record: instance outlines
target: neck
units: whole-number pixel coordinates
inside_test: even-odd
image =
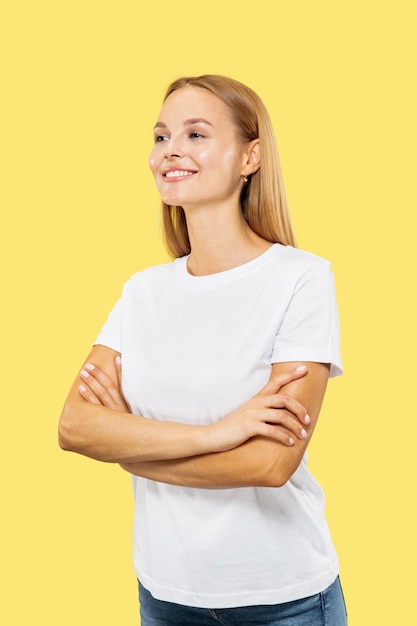
[[[195,275],[208,275],[228,270],[250,261],[263,253],[271,246],[271,242],[267,241],[255,233],[246,222],[239,206],[232,210],[228,210],[223,207],[204,209],[185,210],[187,225],[191,246],[191,252],[188,262],[188,271]]]

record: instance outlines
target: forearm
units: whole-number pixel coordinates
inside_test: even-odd
[[[59,443],[62,448],[105,462],[128,463],[171,459],[210,452],[209,438],[205,437],[206,427],[190,426],[177,423],[158,421],[126,413],[117,412],[105,407],[79,402],[65,406],[61,417],[59,431]]]
[[[263,388],[259,393],[218,422],[200,426],[144,418],[128,413],[128,406],[120,391],[120,383],[117,371],[117,353],[97,346],[91,355],[93,362],[85,364],[70,391],[60,420],[59,437],[61,447],[101,461],[127,463],[180,459],[231,450],[259,435],[282,441],[289,445],[293,445],[293,438],[275,425],[286,425],[296,433],[296,437],[305,437],[301,419],[305,421],[306,411],[303,406],[288,395],[276,393],[283,386],[306,375],[306,368],[296,369],[282,374]],[[111,357],[116,365],[112,372],[107,361]],[[107,364],[107,373],[103,370]]]
[[[71,388],[61,415],[59,425],[59,444],[65,450],[76,452],[101,461],[121,463],[180,458],[207,453],[216,450],[216,426],[194,426],[165,421],[159,421],[131,414],[120,392],[120,371],[118,374],[116,361],[119,353],[103,346],[97,345],[93,349]],[[105,385],[99,383],[100,377],[104,377]],[[82,398],[80,388],[84,389]]]
[[[306,380],[294,381],[287,386],[288,392],[299,398],[307,409],[311,419],[310,425],[305,427],[309,436],[302,440],[295,438],[294,445],[289,447],[271,438],[265,437],[254,437],[232,450],[224,452],[159,462],[150,462],[134,464],[122,464],[123,469],[133,474],[160,482],[190,487],[213,489],[252,486],[280,487],[285,484],[299,466],[315,427],[324,395],[328,376],[328,366],[321,364],[309,364],[310,372]],[[287,367],[283,364],[276,364],[273,369],[278,373]]]
[[[304,446],[302,442],[297,442],[291,449],[276,441],[260,437],[256,437],[236,448],[226,452],[207,454],[187,458],[148,462],[121,464],[124,469],[132,474],[160,482],[189,487],[209,489],[218,489],[257,486],[279,487],[283,485],[297,468],[302,457]]]

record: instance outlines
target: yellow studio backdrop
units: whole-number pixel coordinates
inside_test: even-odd
[[[118,468],[59,451],[56,434],[58,417],[71,382],[127,278],[136,271],[167,259],[159,238],[158,198],[147,164],[155,121],[164,90],[171,80],[183,74],[223,73],[251,85],[264,99],[275,125],[289,201],[300,246],[330,259],[336,276],[342,330],[345,376],[331,382],[310,452],[310,466],[327,493],[327,514],[338,553],[351,626],[411,624],[414,618],[415,500],[414,448],[416,435],[415,394],[415,143],[415,29],[414,2],[267,1],[158,2],[85,0],[13,0],[0,8],[1,86],[1,194],[2,316],[1,585],[0,620],[3,625],[138,625],[136,584],[131,563],[132,498],[129,477]]]

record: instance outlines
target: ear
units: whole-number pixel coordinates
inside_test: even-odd
[[[247,144],[247,147],[245,151],[245,161],[244,166],[242,171],[242,175],[247,176],[254,173],[259,169],[260,165],[261,158],[260,151],[260,144],[259,139],[255,139]]]

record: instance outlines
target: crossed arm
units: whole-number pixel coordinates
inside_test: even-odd
[[[95,346],[71,389],[61,416],[59,434],[61,447],[104,461],[117,462],[128,472],[157,481],[192,487],[209,488],[226,488],[246,486],[282,486],[298,467],[316,424],[326,387],[329,369],[326,364],[312,363],[286,363],[273,365],[270,381],[259,393],[241,407],[216,424],[208,426],[196,426],[153,420],[131,414],[120,390],[120,363],[117,353],[103,346]]]
[[[285,484],[299,466],[317,421],[327,383],[329,369],[327,365],[309,362],[307,377],[286,384],[286,393],[293,395],[308,409],[309,425],[304,425],[308,437],[292,437],[294,444],[288,445],[270,437],[262,436],[255,436],[234,449],[223,452],[169,460],[122,464],[123,469],[133,474],[156,481],[190,487],[205,488],[230,488],[250,486],[280,487]],[[274,364],[271,376],[272,380],[295,364]],[[286,427],[279,425],[274,427],[289,433]]]

